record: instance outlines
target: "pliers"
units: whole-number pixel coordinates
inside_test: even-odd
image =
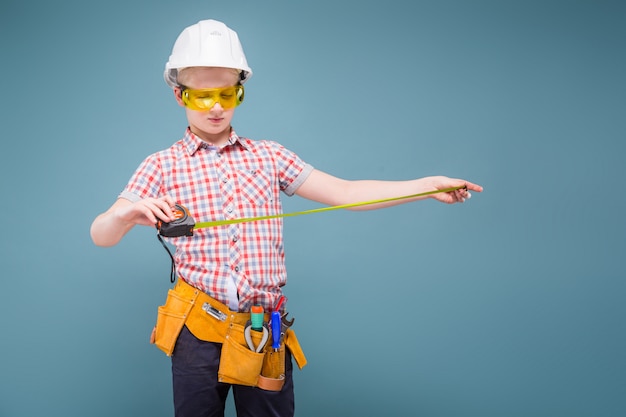
[[[251,322],[248,322],[244,329],[244,336],[249,349],[256,353],[260,353],[265,346],[268,340],[269,336],[269,331],[266,324],[264,322],[262,330],[263,334],[260,342],[258,346],[254,347],[254,343],[252,340],[251,333],[252,327]]]

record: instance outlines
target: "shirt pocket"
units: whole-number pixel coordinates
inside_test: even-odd
[[[236,172],[239,189],[242,198],[251,204],[258,207],[265,205],[268,201],[272,201],[272,184],[269,174],[260,169],[250,169],[248,170],[237,170]]]

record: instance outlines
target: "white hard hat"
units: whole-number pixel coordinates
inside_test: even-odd
[[[252,76],[252,71],[248,66],[240,41],[236,32],[229,28],[224,23],[214,20],[203,20],[184,29],[178,37],[174,45],[168,61],[165,66],[164,77],[167,84],[173,88],[177,86],[177,73],[179,69],[190,67],[222,67],[240,70],[241,84]]]

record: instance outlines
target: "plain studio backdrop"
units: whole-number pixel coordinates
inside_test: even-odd
[[[187,124],[161,74],[177,35],[185,27],[207,17],[222,20],[238,32],[254,75],[246,85],[246,102],[237,109],[233,123],[239,135],[279,141],[319,169],[347,178],[407,179],[436,174],[465,178],[486,187],[465,204],[446,206],[431,200],[372,212],[337,211],[285,219],[289,310],[310,365],[295,374],[297,416],[413,416],[444,417],[626,416],[625,242],[626,68],[626,8],[621,1],[328,1],[40,1],[3,0],[0,5],[1,87],[0,109],[2,214],[0,317],[0,417],[57,417],[172,416],[170,359],[148,342],[158,305],[163,303],[169,284],[169,259],[151,228],[135,228],[116,248],[97,248],[88,237],[92,219],[111,205],[143,157],[180,139]],[[285,212],[317,208],[316,204],[296,197],[283,199]]]

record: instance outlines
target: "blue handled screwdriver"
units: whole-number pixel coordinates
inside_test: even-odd
[[[281,316],[279,311],[273,311],[271,314],[271,326],[273,342],[272,345],[273,349],[277,352],[280,347],[281,331]]]

